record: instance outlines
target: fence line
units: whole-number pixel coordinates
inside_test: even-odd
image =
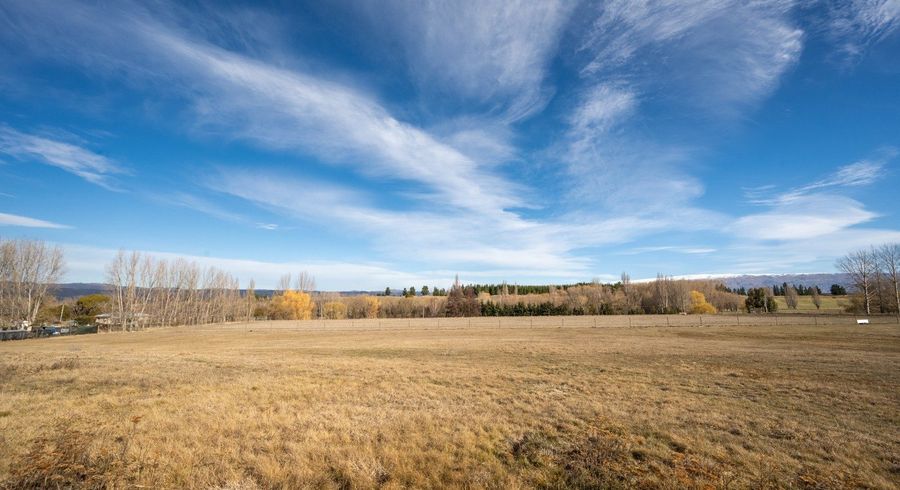
[[[809,326],[856,325],[857,318],[868,318],[871,324],[897,324],[896,316],[868,316],[815,314],[761,315],[731,314],[711,315],[624,315],[576,316],[546,316],[423,318],[323,320],[287,320],[261,321],[203,325],[189,328],[210,329],[232,328],[251,330],[399,330],[489,328],[505,329],[524,328],[615,328],[753,326],[775,325],[780,326]]]

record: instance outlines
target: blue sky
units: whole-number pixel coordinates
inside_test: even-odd
[[[104,266],[117,249],[138,250],[219,266],[262,287],[273,287],[281,273],[310,270],[322,290],[447,285],[455,273],[470,282],[562,283],[613,279],[625,270],[635,277],[745,273],[829,272],[838,256],[858,247],[900,240],[900,28],[900,1],[821,2],[696,0],[686,1],[272,2],[268,3],[3,1],[0,8],[0,236],[38,238],[64,246],[68,262],[67,281],[102,281]]]

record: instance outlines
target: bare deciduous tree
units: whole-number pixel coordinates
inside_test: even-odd
[[[670,311],[671,285],[672,279],[658,272],[655,284],[656,287],[657,309],[660,313],[667,313]]]
[[[849,275],[857,290],[863,297],[865,312],[867,315],[871,315],[871,298],[874,284],[873,283],[874,276],[877,270],[874,250],[867,250],[863,249],[848,254],[837,261],[837,267],[844,272]]]
[[[186,325],[247,319],[252,313],[251,293],[246,301],[241,297],[238,280],[226,272],[213,268],[202,268],[183,259],[177,259],[171,263],[137,252],[127,253],[120,251],[107,268],[108,280],[113,289],[114,303],[110,323],[122,330],[134,330],[149,325]]]
[[[793,285],[788,285],[784,292],[785,294],[785,301],[789,309],[796,309],[798,305],[799,301],[799,295],[796,289]]]
[[[315,278],[306,271],[301,271],[297,276],[295,283],[295,290],[309,293],[314,291],[316,286],[315,282]]]
[[[60,280],[64,271],[64,259],[62,249],[57,246],[49,246],[42,241],[26,240],[0,240],[0,319],[34,322],[42,305],[46,299],[52,286]]]
[[[281,276],[279,280],[279,284],[278,289],[283,292],[289,290],[291,286],[291,275],[292,274],[288,273]]]
[[[254,316],[253,315],[255,309],[256,303],[255,281],[251,278],[248,284],[246,293],[247,305],[246,304],[247,310],[246,317],[248,321],[252,320]]]
[[[895,310],[897,317],[898,323],[900,323],[900,287],[898,287],[898,280],[900,280],[900,244],[895,243],[893,244],[883,244],[877,251],[879,267],[884,273],[889,283],[892,290]]]

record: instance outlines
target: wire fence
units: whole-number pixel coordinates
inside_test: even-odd
[[[201,325],[193,329],[212,330],[225,328],[253,330],[409,330],[487,328],[507,329],[526,328],[602,328],[669,327],[740,326],[807,326],[858,325],[857,320],[866,319],[869,325],[880,324],[898,324],[895,316],[867,316],[816,314],[803,315],[799,314],[773,315],[716,314],[712,315],[635,315],[495,317],[429,318],[318,320],[283,320]]]

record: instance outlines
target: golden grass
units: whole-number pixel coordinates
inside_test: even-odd
[[[223,488],[576,487],[746,488],[785,487],[830,488],[857,487],[896,488],[900,477],[900,329],[895,325],[809,327],[571,328],[349,331],[253,330],[252,326],[214,331],[185,328],[0,343],[0,481],[4,487]]]

